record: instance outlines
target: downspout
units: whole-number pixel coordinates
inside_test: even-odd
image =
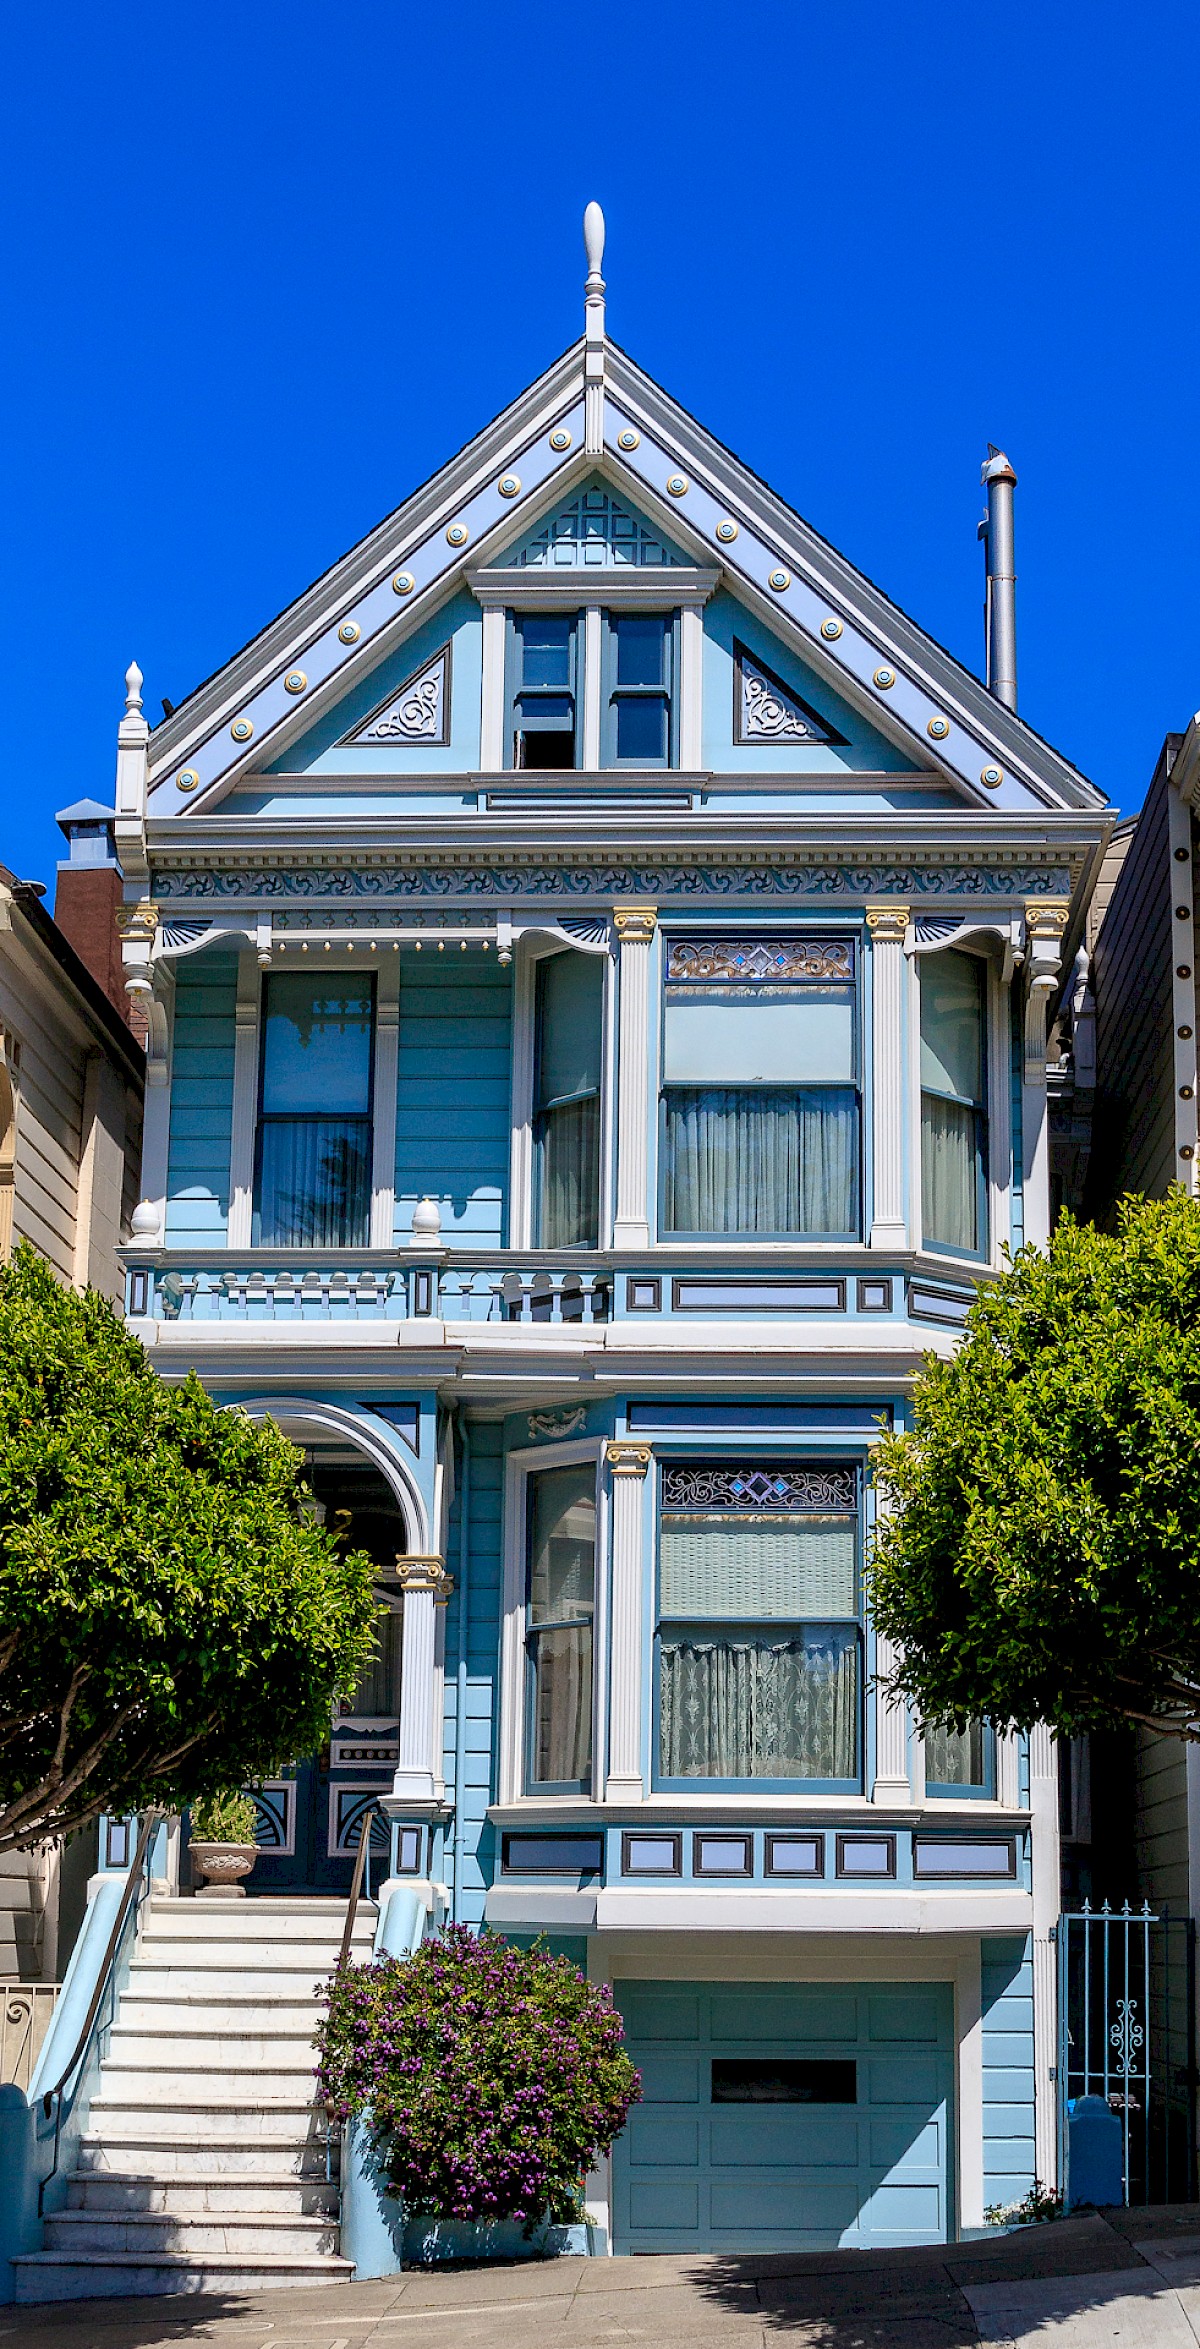
[[[464,1792],[467,1705],[470,1578],[469,1518],[471,1490],[471,1455],[469,1427],[465,1417],[459,1420],[461,1443],[461,1473],[459,1499],[458,1560],[458,1624],[454,1777],[454,1820],[452,1862],[452,1922],[459,1923],[466,1830]]]
[[[977,532],[986,547],[986,589],[985,612],[986,678],[988,690],[1009,709],[1017,708],[1014,518],[1013,493],[1018,479],[1007,457],[991,444],[980,474],[986,489],[988,511]]]

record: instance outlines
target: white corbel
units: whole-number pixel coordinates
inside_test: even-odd
[[[1024,1038],[1024,1085],[1046,1087],[1046,1052],[1049,1008],[1057,988],[1061,964],[1062,943],[1070,908],[1066,899],[1049,898],[1026,903],[1026,992]]]

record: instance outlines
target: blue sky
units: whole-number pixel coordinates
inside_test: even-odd
[[[894,4],[554,7],[243,5],[86,7],[73,1],[9,17],[2,135],[8,353],[0,378],[6,481],[0,645],[4,709],[0,862],[49,881],[60,846],[53,810],[83,793],[110,797],[123,668],[137,655],[150,716],[187,693],[450,454],[578,334],[582,315],[581,209],[596,194],[608,215],[609,329],[620,343],[920,622],[974,668],[982,664],[979,462],[991,438],[1018,469],[1019,660],[1022,714],[1128,810],[1139,806],[1162,737],[1200,705],[1200,566],[1196,554],[1197,222],[1192,127],[1200,32],[1196,6]]]

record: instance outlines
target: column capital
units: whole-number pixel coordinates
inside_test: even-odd
[[[116,912],[116,925],[121,938],[152,944],[158,924],[158,907],[152,899],[145,898],[131,905],[121,905]]]
[[[890,901],[875,901],[866,905],[866,919],[873,943],[894,942],[903,944],[910,918],[910,908],[906,903]]]
[[[1049,897],[1025,901],[1026,930],[1031,938],[1060,941],[1066,929],[1070,910],[1068,898]]]
[[[621,903],[614,905],[613,913],[614,924],[621,943],[652,943],[657,923],[657,906],[652,904]]]
[[[398,1554],[395,1560],[395,1577],[404,1594],[431,1592],[437,1603],[446,1603],[452,1587],[452,1578],[446,1571],[444,1560],[439,1554]]]
[[[610,1473],[615,1477],[633,1477],[643,1480],[649,1469],[652,1457],[651,1447],[647,1444],[617,1439],[606,1442],[605,1455]]]

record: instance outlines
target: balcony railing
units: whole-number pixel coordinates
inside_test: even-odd
[[[455,1322],[596,1324],[612,1315],[612,1272],[525,1263],[517,1266],[464,1259],[451,1264],[326,1256],[317,1261],[300,1257],[202,1261],[137,1260],[135,1254],[127,1264],[126,1309],[131,1318],[169,1321],[298,1324],[439,1319]]]

